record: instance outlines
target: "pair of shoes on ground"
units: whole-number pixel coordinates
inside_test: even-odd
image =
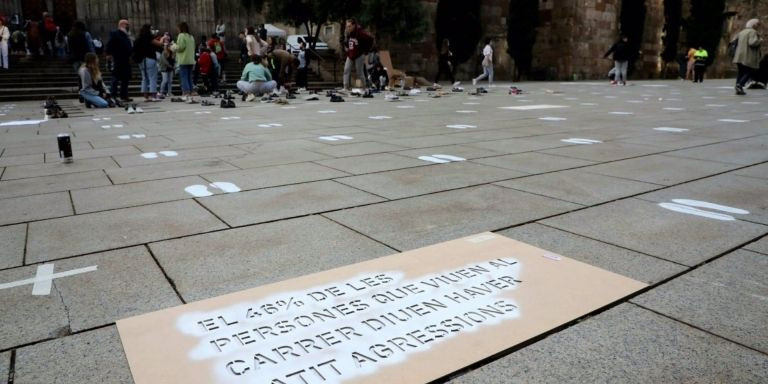
[[[220,104],[220,108],[236,108],[236,105],[233,99],[234,98],[225,98],[221,100]]]
[[[736,85],[735,88],[735,94],[738,95],[746,95],[746,93],[741,85]]]
[[[137,106],[136,104],[131,104],[125,107],[125,109],[128,114],[142,113],[144,112],[142,108]]]
[[[345,101],[341,96],[334,94],[333,93],[330,97],[330,102],[343,102]]]
[[[201,103],[202,106],[212,106],[216,105],[216,104],[206,99],[203,99]]]

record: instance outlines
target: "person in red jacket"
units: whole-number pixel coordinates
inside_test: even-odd
[[[43,12],[42,17],[43,18],[42,23],[43,48],[46,55],[55,55],[55,38],[57,31],[57,26],[53,18],[47,12]]]
[[[200,53],[197,63],[198,69],[203,80],[205,86],[209,92],[214,92],[218,91],[218,80],[217,71],[211,51],[207,48],[203,48]]]
[[[207,45],[211,52],[211,54],[215,54],[219,63],[217,77],[221,77],[224,82],[226,81],[226,75],[223,69],[223,64],[227,58],[227,53],[224,45],[222,40],[215,32],[207,42]]]
[[[348,19],[346,23],[346,43],[344,47],[346,51],[346,58],[343,77],[343,85],[346,90],[350,90],[350,80],[352,67],[354,64],[357,75],[365,85],[366,89],[369,85],[365,70],[365,59],[373,44],[373,38],[361,27],[357,23],[354,19]]]

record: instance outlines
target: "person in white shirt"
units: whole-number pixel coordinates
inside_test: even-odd
[[[219,39],[222,45],[223,46],[225,42],[226,24],[222,21],[224,20],[219,20],[219,22],[216,26],[215,32]]]
[[[483,70],[483,74],[473,79],[473,85],[476,85],[478,81],[487,78],[488,80],[489,87],[492,86],[493,80],[493,48],[491,47],[491,43],[492,39],[486,38],[485,42],[485,46],[483,50],[483,59],[482,64]]]
[[[8,53],[8,49],[10,37],[10,32],[9,28],[5,24],[4,19],[0,16],[0,68],[9,69]]]

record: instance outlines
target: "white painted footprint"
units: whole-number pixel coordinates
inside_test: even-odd
[[[238,120],[241,118],[238,116],[224,116],[226,117],[222,117],[219,119],[226,120]]]
[[[381,120],[390,119],[393,117],[381,115],[376,115],[378,116],[369,116],[369,119],[377,120]]]
[[[602,143],[602,141],[590,139],[576,138],[570,138],[568,139],[562,139],[561,141],[563,142],[575,144],[591,145],[592,144]]]
[[[318,139],[328,141],[353,140],[353,137],[344,135],[334,135],[332,136],[324,136],[318,137]]]
[[[446,125],[447,128],[458,129],[465,129],[472,128],[476,128],[478,127],[474,125],[460,124],[452,124],[450,125]]]
[[[687,199],[673,199],[671,203],[667,202],[657,204],[663,208],[677,212],[723,221],[736,221],[735,217],[726,213],[746,215],[750,213],[749,211],[738,208],[702,201]],[[725,213],[714,212],[698,208],[703,208],[720,211]]]
[[[690,130],[688,129],[681,128],[667,127],[659,127],[655,128],[652,128],[657,131],[668,132],[685,132]]]
[[[277,123],[268,123],[264,124],[259,124],[258,127],[264,128],[277,127],[281,127],[284,125]]]
[[[466,159],[457,156],[440,154],[436,154],[428,156],[423,156],[417,157],[421,160],[440,164],[445,163],[466,161]]]
[[[165,157],[174,157],[178,156],[178,153],[174,151],[161,151],[157,153],[156,152],[152,152],[142,153],[141,156],[146,159],[153,159],[158,158],[160,154],[161,155]]]
[[[242,191],[239,187],[233,183],[227,182],[212,182],[208,186],[202,185],[192,185],[185,188],[185,192],[186,192],[195,197],[204,197],[211,196],[215,193],[209,191],[208,187],[221,190],[225,193],[236,193]]]
[[[567,118],[559,117],[542,117],[538,119],[544,121],[563,121],[567,120]]]

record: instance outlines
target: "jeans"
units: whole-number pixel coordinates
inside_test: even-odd
[[[158,71],[157,62],[155,59],[145,58],[139,63],[139,67],[141,71],[142,77],[141,88],[141,92],[147,94],[145,93],[157,94],[157,79]]]
[[[161,72],[162,80],[160,87],[159,92],[165,95],[170,95],[172,90],[173,70],[170,70]]]
[[[738,69],[738,73],[736,85],[743,88],[746,84],[753,76],[755,69],[749,67],[742,64],[737,64]]]
[[[364,67],[364,56],[361,56],[356,59],[352,60],[351,58],[347,57],[344,68],[343,79],[343,86],[346,90],[350,88],[352,66],[354,65],[357,76],[360,78],[366,88],[368,85],[368,81]]]
[[[248,94],[258,94],[269,93],[273,91],[277,86],[276,81],[256,82],[249,82],[241,80],[237,82],[237,88],[241,91]]]
[[[493,81],[494,73],[493,66],[492,65],[488,66],[483,66],[483,74],[474,79],[477,81],[484,80],[482,79],[488,78],[488,81],[490,85]]]
[[[98,95],[94,95],[92,94],[81,90],[79,93],[85,100],[85,101],[90,103],[94,105],[95,107],[100,108],[105,108],[109,106],[108,102],[99,96]]]
[[[0,67],[7,69],[9,68],[8,53],[8,43],[7,41],[4,41],[0,42]]]
[[[614,61],[616,72],[615,76],[615,81],[618,83],[626,84],[627,76],[628,65],[628,61]]]
[[[193,86],[192,77],[193,65],[179,65],[179,72],[182,91],[184,95],[192,93]]]

